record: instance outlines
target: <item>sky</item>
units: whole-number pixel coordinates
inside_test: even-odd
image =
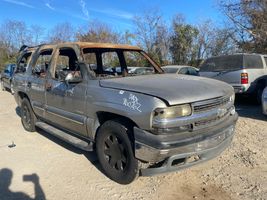
[[[178,13],[183,14],[187,22],[194,25],[205,20],[210,19],[216,22],[221,22],[223,17],[216,5],[217,0],[154,0],[150,1],[142,0],[93,0],[95,1],[89,0],[0,0],[0,24],[7,19],[23,21],[28,25],[38,25],[43,27],[49,29],[59,23],[65,22],[69,22],[75,26],[81,26],[86,24],[90,21],[97,20],[109,24],[115,29],[120,31],[131,30],[133,26],[133,17],[139,15],[152,9],[158,9],[167,22],[170,22],[173,16]]]

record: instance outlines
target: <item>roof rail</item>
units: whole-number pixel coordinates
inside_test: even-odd
[[[29,48],[35,48],[40,47],[44,45],[46,45],[46,43],[45,43],[38,45],[34,46],[30,46],[26,45],[25,44],[20,47],[19,52],[24,51],[25,51]]]

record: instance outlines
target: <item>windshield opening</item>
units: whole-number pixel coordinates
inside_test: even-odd
[[[119,77],[132,76],[145,75],[159,73],[159,72],[150,61],[143,53],[142,51],[123,49],[98,49],[84,48],[83,53],[84,61],[90,70],[94,72],[96,77],[112,78]]]

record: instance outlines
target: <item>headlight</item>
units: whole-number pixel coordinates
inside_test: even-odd
[[[157,108],[154,112],[154,120],[159,121],[157,120],[171,119],[175,118],[188,116],[192,114],[192,110],[190,104],[186,104],[182,105],[176,106],[164,108]]]

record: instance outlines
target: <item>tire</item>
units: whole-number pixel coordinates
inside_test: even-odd
[[[36,129],[35,124],[37,119],[33,111],[30,103],[28,99],[27,98],[23,98],[21,105],[21,121],[23,126],[26,131],[30,132],[34,132]]]
[[[255,99],[257,104],[260,105],[262,102],[262,95],[264,88],[265,87],[258,87],[255,95],[257,95],[255,97],[257,98]]]
[[[2,80],[1,81],[1,89],[2,91],[6,91],[6,87],[5,89],[4,84]]]
[[[106,121],[99,129],[96,139],[96,150],[99,161],[103,169],[105,174],[111,179],[118,183],[123,184],[129,184],[137,178],[139,174],[139,162],[134,156],[132,141],[130,137],[132,136],[132,129],[121,123],[116,121]]]

